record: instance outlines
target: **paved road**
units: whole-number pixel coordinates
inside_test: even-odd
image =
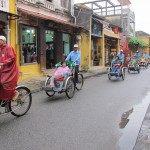
[[[119,125],[121,121],[121,117],[123,113],[129,111],[127,110],[132,110],[133,106],[141,103],[142,100],[150,89],[150,79],[149,77],[150,73],[150,69],[142,69],[140,74],[127,74],[124,81],[120,80],[122,79],[109,81],[107,75],[103,75],[95,77],[90,78],[86,80],[83,89],[75,94],[74,98],[68,100],[65,94],[57,95],[52,98],[47,97],[44,91],[37,93],[33,95],[33,103],[31,108],[27,115],[19,118],[16,118],[11,115],[7,115],[0,118],[0,150],[118,150],[119,141],[123,135],[123,131],[126,127],[124,128]]]

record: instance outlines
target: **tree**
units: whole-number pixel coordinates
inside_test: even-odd
[[[133,38],[130,38],[128,43],[131,50],[135,51],[134,52],[140,47],[142,47],[142,48],[146,46],[146,43],[141,39],[135,37],[131,37]]]

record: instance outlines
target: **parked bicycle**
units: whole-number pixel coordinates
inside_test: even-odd
[[[15,101],[11,100],[0,100],[0,115],[1,115],[5,114],[10,113],[15,116],[19,117],[25,115],[29,110],[31,106],[32,102],[32,95],[30,90],[25,86],[21,85],[22,86],[17,86],[16,89],[19,93],[19,95],[17,99]]]

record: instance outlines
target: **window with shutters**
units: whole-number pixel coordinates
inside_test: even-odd
[[[63,7],[65,9],[70,10],[71,6],[71,0],[61,0],[61,7]]]

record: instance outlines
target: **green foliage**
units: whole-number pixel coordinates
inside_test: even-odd
[[[130,38],[129,41],[129,45],[136,47],[145,47],[146,45],[146,43],[141,39],[134,37],[132,38]]]

